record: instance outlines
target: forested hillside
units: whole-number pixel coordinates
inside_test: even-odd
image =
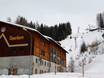
[[[57,24],[59,25],[49,26],[44,24],[40,24],[40,25],[37,23],[33,23],[32,21],[30,22],[26,21],[28,20],[23,17],[19,16],[16,18],[16,19],[15,23],[18,24],[30,27],[36,29],[41,33],[44,35],[51,37],[55,40],[58,41],[60,41],[64,39],[69,35],[72,33],[71,25],[70,22],[63,23]]]

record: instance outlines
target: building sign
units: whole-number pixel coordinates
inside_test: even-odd
[[[18,36],[9,36],[9,40],[13,41],[18,40],[24,40],[24,36],[20,36],[16,35]]]

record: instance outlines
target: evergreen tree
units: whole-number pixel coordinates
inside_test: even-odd
[[[53,26],[49,26],[41,24],[37,29],[38,31],[47,36],[49,36],[56,40],[57,41],[63,40],[64,39],[69,35],[70,35],[72,31],[71,32],[71,27],[69,22],[67,23],[61,23],[58,25]]]
[[[87,49],[85,42],[83,42],[81,46],[81,48],[80,52],[83,53],[88,50]]]
[[[35,29],[35,24],[33,24],[32,20],[29,24],[28,22],[28,26],[34,29]]]
[[[24,17],[18,16],[15,22],[17,24],[23,25],[27,26],[28,25],[27,21]]]
[[[97,16],[97,21],[99,29],[100,28],[104,28],[103,18],[101,13],[100,12]]]

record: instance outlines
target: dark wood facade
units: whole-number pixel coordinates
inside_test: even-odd
[[[26,27],[20,25],[12,24],[4,22],[1,22],[0,20],[0,57],[4,57],[17,56],[21,56],[32,55],[42,58],[40,59],[45,59],[45,60],[53,62],[63,66],[66,66],[66,53],[67,53],[58,43],[53,40],[54,39],[44,37],[42,34],[37,31],[37,30]],[[53,60],[56,59],[58,60]]]

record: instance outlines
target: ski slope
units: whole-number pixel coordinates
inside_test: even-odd
[[[96,30],[96,31],[88,32],[73,34],[71,35],[72,39],[71,40],[69,35],[65,40],[60,41],[62,47],[68,51],[69,52],[70,52],[69,49],[71,49],[73,51],[75,48],[75,36],[76,38],[76,48],[78,53],[79,51],[79,49],[83,41],[84,43],[85,41],[86,45],[89,45],[96,41],[102,42],[104,40],[102,36],[102,35],[104,32],[104,30],[99,30],[101,31]]]
[[[95,42],[96,42],[96,41],[100,43],[100,42],[104,41],[104,37],[103,39],[102,35],[104,32],[104,30],[98,30],[100,31],[96,30],[96,31],[89,32],[79,33],[73,34],[71,35],[72,39],[71,40],[69,35],[65,40],[60,41],[62,47],[70,53],[68,54],[67,55],[67,65],[69,63],[70,59],[70,57],[74,57],[74,58],[78,55],[80,55],[80,48],[83,42],[85,42],[86,46],[90,45]],[[76,44],[75,41],[75,36],[76,38]]]

